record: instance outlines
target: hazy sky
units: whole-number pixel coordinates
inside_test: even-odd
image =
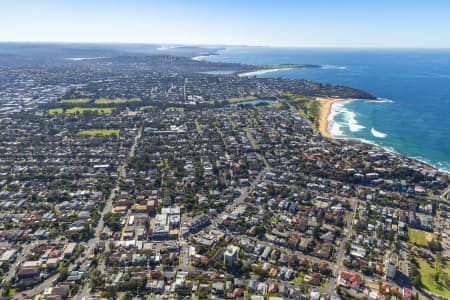
[[[129,42],[148,43],[223,44],[325,47],[437,47],[450,48],[450,0],[444,0],[262,0],[83,0],[0,0],[0,41],[62,41],[85,42]]]

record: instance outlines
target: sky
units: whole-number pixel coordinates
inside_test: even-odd
[[[0,41],[113,42],[171,44],[248,45],[311,47],[416,48],[450,48],[450,1],[445,0],[274,0],[0,0]]]

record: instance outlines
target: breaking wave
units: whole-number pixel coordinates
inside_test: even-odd
[[[386,98],[378,98],[373,102],[382,103],[393,103],[394,101],[390,99]]]
[[[349,110],[345,107],[345,101],[340,103],[335,103],[333,104],[329,115],[327,119],[328,123],[328,130],[333,137],[342,138],[346,136],[342,129],[343,127],[347,127],[349,131],[354,132],[359,132],[366,127],[360,124],[359,124],[356,118],[356,113]],[[338,115],[342,117],[340,122],[336,120]]]
[[[343,131],[341,129],[342,125],[341,123],[332,121],[332,122],[329,123],[329,127],[328,130],[330,134],[334,137],[345,137],[345,135]]]
[[[179,46],[163,45],[162,45],[159,47],[155,49],[159,51],[164,51],[172,49],[179,47]]]
[[[101,56],[98,57],[74,57],[66,58],[66,60],[75,61],[94,60],[97,59],[103,59],[107,57]]]
[[[365,126],[360,125],[356,119],[356,113],[346,110],[348,111],[344,112],[344,117],[347,122],[349,129],[352,132],[358,132],[365,128]]]
[[[320,69],[329,69],[334,70],[332,69],[337,70],[344,70],[348,68],[346,66],[330,65],[324,65],[320,67],[322,68]]]
[[[332,105],[330,113],[327,118],[328,124],[328,130],[330,134],[334,137],[345,137],[344,133],[341,129],[344,124],[336,121],[336,116],[342,113],[342,109],[345,107],[340,103],[336,103]]]
[[[373,128],[371,128],[371,132],[374,137],[380,138],[384,138],[388,135],[384,133],[378,131]]]
[[[191,58],[191,59],[196,61],[200,61],[204,58],[208,56],[204,55],[199,55],[201,56],[196,56]]]

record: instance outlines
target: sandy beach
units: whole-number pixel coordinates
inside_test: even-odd
[[[273,72],[284,70],[290,70],[295,68],[275,68],[273,69],[265,69],[257,70],[249,72],[242,73],[238,74],[239,77],[243,77],[254,76],[263,74]]]
[[[319,100],[320,104],[320,115],[319,126],[319,130],[322,135],[323,136],[329,138],[335,138],[329,133],[328,126],[328,118],[331,112],[332,106],[335,103],[345,101],[349,101],[353,99],[337,98],[328,98],[318,97],[317,100]]]

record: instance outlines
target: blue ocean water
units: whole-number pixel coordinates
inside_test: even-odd
[[[315,49],[252,47],[232,47],[223,51],[218,55],[210,56],[203,59],[213,61],[234,62],[254,64],[272,64],[291,63],[320,64],[322,68],[283,70],[259,75],[259,77],[279,77],[304,79],[345,85],[365,90],[378,97],[393,100],[380,103],[365,101],[355,101],[334,105],[333,119],[330,125],[332,132],[336,137],[364,139],[395,151],[427,162],[439,168],[450,171],[450,49],[407,49]]]

